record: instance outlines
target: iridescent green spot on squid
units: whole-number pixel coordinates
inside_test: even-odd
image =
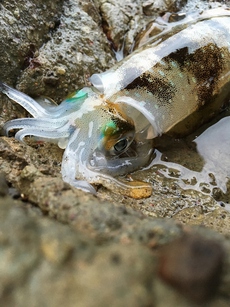
[[[101,130],[100,139],[113,135],[117,130],[117,126],[115,122],[111,120],[112,121],[110,121],[103,126]]]
[[[69,102],[73,103],[74,102],[79,102],[77,101],[83,98],[87,98],[88,97],[88,93],[87,93],[83,90],[82,89],[78,91],[71,94],[67,97],[66,101]]]

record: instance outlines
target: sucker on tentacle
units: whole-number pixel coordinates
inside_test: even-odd
[[[230,11],[226,9],[213,9],[196,16],[195,21],[186,20],[183,28],[181,21],[170,26],[170,29],[157,36],[158,43],[147,44],[104,73],[93,75],[90,79],[93,86],[84,88],[68,97],[58,106],[45,106],[24,94],[0,82],[0,91],[25,108],[34,118],[12,120],[6,123],[4,127],[6,134],[12,129],[19,129],[15,136],[21,142],[25,136],[32,135],[39,139],[58,143],[60,147],[65,148],[61,171],[63,180],[78,188],[91,193],[96,193],[92,184],[102,184],[123,194],[138,198],[149,196],[151,192],[151,185],[143,182],[124,182],[113,177],[132,172],[139,168],[148,165],[152,158],[154,138],[170,131],[179,135],[186,134],[219,111],[224,104],[228,101],[230,93]]]

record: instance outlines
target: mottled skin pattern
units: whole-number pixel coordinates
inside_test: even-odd
[[[128,90],[143,91],[147,93],[151,93],[158,103],[158,107],[165,107],[171,109],[171,105],[175,105],[175,100],[181,99],[183,96],[178,97],[178,87],[175,83],[176,78],[165,78],[168,72],[177,69],[177,73],[179,77],[187,79],[187,85],[193,85],[193,90],[191,91],[192,87],[188,86],[188,91],[184,93],[184,102],[190,97],[196,102],[194,112],[198,110],[198,114],[189,113],[189,116],[193,116],[192,125],[185,127],[188,122],[187,116],[184,121],[180,122],[177,128],[173,127],[174,134],[181,135],[185,135],[193,130],[211,117],[223,107],[229,100],[229,75],[227,75],[230,70],[230,66],[229,62],[230,56],[229,48],[225,47],[219,47],[214,43],[210,43],[197,49],[193,53],[189,53],[189,48],[185,47],[175,51],[161,60],[161,63],[156,64],[152,70],[143,73],[129,84],[126,88]],[[184,79],[179,81],[183,87],[186,83]],[[165,133],[169,129],[165,129],[161,132]],[[204,113],[209,110],[209,114]],[[186,103],[184,103],[186,108]]]
[[[219,48],[213,43],[211,43],[194,51],[191,55],[187,46],[174,52],[162,59],[162,63],[154,66],[154,70],[162,71],[162,76],[155,76],[155,74],[150,71],[145,72],[129,84],[125,89],[143,89],[148,92],[151,92],[163,104],[173,103],[173,101],[176,97],[177,88],[174,83],[164,78],[165,71],[174,69],[175,66],[178,67],[178,74],[182,73],[183,74],[189,71],[196,82],[196,90],[198,102],[200,106],[209,103],[218,87],[218,81],[219,83],[221,74],[226,67],[226,59],[228,59],[230,55],[228,48]]]
[[[90,79],[94,87],[87,87],[67,98],[61,105],[52,107],[41,105],[28,96],[0,83],[0,90],[25,108],[34,118],[12,120],[5,125],[6,133],[11,129],[22,129],[16,133],[15,137],[21,141],[28,135],[34,135],[38,139],[57,142],[65,150],[62,163],[62,171],[63,180],[78,188],[88,192],[95,193],[92,184],[102,184],[121,193],[138,198],[149,196],[151,192],[151,185],[146,183],[117,181],[114,176],[129,173],[149,163],[153,149],[153,140],[162,134],[171,132],[175,134],[184,135],[216,114],[228,102],[230,95],[230,11],[226,9],[209,10],[201,14],[197,13],[193,21],[170,25],[166,33],[157,36],[157,43],[144,46],[104,73],[93,75]]]

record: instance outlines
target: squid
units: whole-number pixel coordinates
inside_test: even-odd
[[[151,184],[147,182],[125,180],[117,177],[131,173],[150,164],[154,151],[154,139],[166,133],[183,134],[188,132],[200,125],[221,110],[229,102],[230,92],[230,10],[218,8],[209,10],[182,21],[172,23],[161,33],[105,72],[93,74],[89,79],[92,86],[85,87],[69,96],[59,105],[53,105],[40,103],[23,93],[1,82],[0,91],[27,110],[33,118],[19,118],[8,121],[4,126],[6,136],[11,129],[18,129],[14,137],[21,142],[27,136],[33,136],[38,140],[56,142],[60,148],[65,149],[62,160],[61,173],[64,181],[77,188],[90,193],[96,194],[95,186],[101,184],[122,194],[137,198],[150,196],[152,192]]]

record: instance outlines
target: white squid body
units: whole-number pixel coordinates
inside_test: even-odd
[[[0,90],[10,98],[24,107],[34,118],[18,119],[9,121],[4,126],[6,133],[12,129],[21,129],[15,134],[16,138],[22,141],[25,136],[32,135],[39,139],[57,142],[61,148],[66,148],[64,153],[61,172],[64,180],[75,187],[94,194],[96,189],[90,184],[101,184],[119,191],[124,194],[136,197],[143,197],[142,193],[135,196],[136,189],[147,189],[143,196],[148,196],[151,192],[151,185],[139,182],[126,182],[115,179],[114,176],[126,174],[146,165],[150,162],[153,149],[153,142],[154,138],[170,130],[180,133],[202,123],[204,115],[206,120],[219,110],[229,100],[230,88],[230,11],[226,9],[214,9],[197,16],[194,20],[187,20],[183,27],[174,22],[170,28],[157,37],[157,43],[149,44],[136,51],[109,70],[100,74],[95,74],[89,79],[94,87],[86,87],[65,100],[58,106],[45,106],[38,103],[26,95],[11,88],[4,83],[0,83]]]

